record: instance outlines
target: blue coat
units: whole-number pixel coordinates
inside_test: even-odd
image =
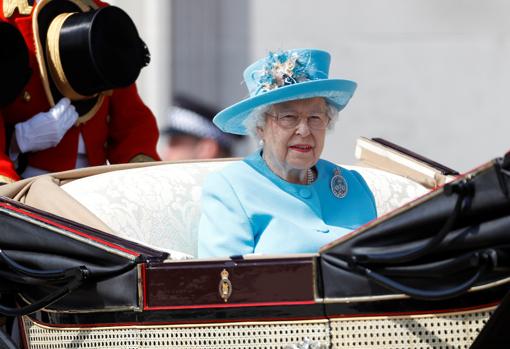
[[[361,176],[356,172],[345,169],[325,160],[319,160],[316,166],[318,177],[311,185],[303,185],[290,183],[278,177],[271,171],[258,151],[241,161],[230,165],[218,172],[209,175],[203,187],[202,198],[202,214],[199,227],[198,248],[198,257],[227,256],[240,255],[253,253],[276,254],[317,252],[320,247],[346,234],[376,217],[375,201],[370,190]],[[347,195],[343,198],[338,198],[333,195],[331,188],[331,180],[335,172],[338,168],[348,184]]]

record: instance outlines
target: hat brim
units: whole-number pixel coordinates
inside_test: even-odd
[[[33,28],[37,59],[44,89],[50,106],[54,106],[64,95],[60,92],[51,75],[48,63],[48,59],[46,50],[47,38],[47,33],[52,20],[59,15],[64,13],[83,12],[98,8],[92,1],[86,4],[80,0],[39,0],[33,12]],[[100,94],[89,99],[79,100],[73,100],[72,102],[78,112],[79,116],[76,125],[84,123],[94,116],[104,101],[104,96]]]
[[[264,93],[260,95],[248,98],[233,105],[221,111],[214,117],[213,121],[222,131],[235,134],[246,135],[247,133],[244,123],[254,109],[260,107],[293,100],[304,99],[318,97],[324,97],[340,111],[346,106],[353,94],[357,85],[354,81],[335,79],[324,79],[322,80],[312,80],[281,87]]]

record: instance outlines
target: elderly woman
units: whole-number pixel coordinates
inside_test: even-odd
[[[342,236],[377,216],[372,192],[358,172],[348,170],[320,158],[324,145],[326,130],[332,128],[337,119],[338,112],[346,106],[356,87],[356,82],[328,78],[330,57],[327,52],[313,49],[298,49],[288,51],[273,53],[249,66],[244,73],[244,79],[250,93],[250,97],[222,111],[214,117],[214,123],[223,131],[236,134],[250,133],[260,139],[261,148],[244,160],[228,166],[221,171],[210,176],[203,187],[202,214],[199,229],[199,257],[228,256],[256,253],[272,254],[316,252],[323,245]]]

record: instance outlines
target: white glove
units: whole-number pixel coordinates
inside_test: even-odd
[[[15,133],[17,144],[22,153],[47,149],[56,146],[61,140],[65,134],[74,124],[78,118],[78,114],[68,98],[62,98],[58,103],[47,112],[42,112],[37,114],[28,120],[15,125]]]

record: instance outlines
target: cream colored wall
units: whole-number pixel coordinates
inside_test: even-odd
[[[335,131],[329,135],[324,157],[334,161],[351,163],[353,159],[354,141],[360,135],[385,138],[459,170],[467,170],[510,149],[510,116],[507,111],[510,74],[510,1],[503,0],[245,0],[249,5],[242,16],[233,13],[237,0],[185,0],[199,12],[215,1],[218,5],[217,11],[208,11],[211,22],[228,31],[238,28],[248,32],[247,36],[218,34],[203,44],[198,40],[188,45],[223,45],[225,53],[203,59],[216,59],[223,75],[228,77],[218,84],[218,79],[204,79],[200,95],[222,107],[244,97],[246,92],[240,83],[241,69],[270,50],[297,47],[315,47],[329,50],[333,57],[330,76],[353,79],[360,85],[351,103],[343,112]],[[154,110],[161,125],[164,121],[164,110],[170,99],[171,69],[170,14],[173,0],[114,0],[110,2],[126,9],[136,21],[152,52],[153,60],[150,66],[143,70],[139,83],[141,95]]]
[[[315,47],[329,50],[332,55],[331,76],[352,79],[358,82],[358,89],[351,103],[342,113],[335,131],[330,134],[324,154],[326,158],[342,162],[352,162],[354,140],[359,135],[384,137],[452,167],[465,171],[510,149],[510,114],[508,110],[510,97],[510,2],[501,0],[315,0],[252,0],[251,5],[252,57],[259,57],[271,49],[295,47]]]

